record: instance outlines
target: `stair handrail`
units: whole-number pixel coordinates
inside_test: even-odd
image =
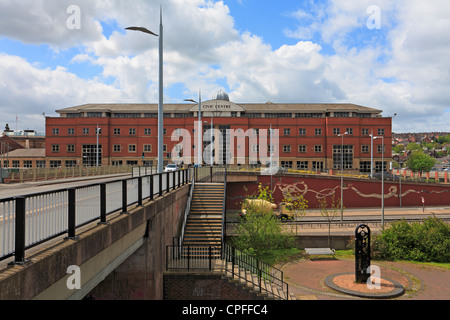
[[[225,166],[224,177],[224,188],[223,199],[222,218],[222,228],[221,233],[222,243],[222,247],[225,243],[226,231],[226,209],[227,183],[227,166]]]
[[[180,233],[180,245],[183,243],[184,239],[185,228],[187,223],[188,216],[190,212],[191,204],[193,196],[193,194],[195,186],[195,173],[191,171],[192,175],[190,189],[187,201],[187,203],[184,215]]]

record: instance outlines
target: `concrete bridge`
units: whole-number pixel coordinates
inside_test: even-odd
[[[166,250],[182,232],[192,180],[212,180],[214,173],[212,168],[201,168],[146,176],[142,176],[105,183],[95,183],[81,187],[59,190],[0,200],[0,300],[18,300],[41,299],[50,300],[81,299],[88,297],[107,299],[160,300],[164,298],[164,278]],[[244,194],[253,192],[259,183],[272,185],[276,199],[280,198],[283,188],[296,188],[313,202],[319,194],[340,188],[340,179],[327,177],[287,174],[272,176],[249,173],[230,173],[227,180],[227,209],[237,209],[236,203]],[[448,186],[403,184],[403,191],[391,192],[396,183],[388,183],[385,195],[387,204],[397,205],[402,193],[405,205],[420,200],[419,190],[437,205],[448,205]],[[345,179],[344,199],[358,208],[360,201],[377,206],[381,198],[372,190],[380,183],[355,179]]]
[[[173,238],[179,235],[181,222],[185,212],[191,179],[202,178],[203,172],[183,170],[180,171],[139,177],[101,184],[92,184],[84,187],[0,200],[1,225],[0,232],[1,239],[0,264],[0,300],[55,299],[59,300],[84,298],[103,280],[114,270],[125,270],[127,287],[122,291],[117,291],[115,299],[127,295],[127,299],[162,299],[163,278],[165,251],[166,246],[173,243]],[[116,279],[116,286],[121,287],[121,279]]]

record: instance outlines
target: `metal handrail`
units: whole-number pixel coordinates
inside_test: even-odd
[[[281,299],[289,300],[289,286],[284,280],[283,273],[281,270],[267,264],[260,260],[224,243],[222,248],[219,247],[198,245],[194,246],[170,245],[166,247],[166,270],[199,271],[197,270],[208,271],[221,272],[232,278],[237,278],[242,280],[261,292],[269,293]],[[220,251],[215,254],[214,251]]]
[[[152,200],[156,196],[175,189],[189,182],[189,178],[193,177],[187,169],[182,171],[166,172],[132,178],[120,179],[103,183],[91,183],[83,186],[71,188],[64,188],[52,191],[32,193],[23,196],[0,199],[0,261],[15,255],[15,264],[24,264],[25,250],[31,248],[62,235],[67,234],[69,239],[76,238],[76,230],[81,227],[97,220],[105,224],[107,215],[121,210],[125,214],[129,206],[136,204],[142,205],[143,200],[148,199]],[[106,201],[108,187],[110,193],[118,193],[108,201]],[[77,210],[77,204],[84,203],[86,210]],[[143,179],[147,179],[148,184],[144,194]],[[117,203],[120,192],[122,196],[122,203]],[[164,189],[164,181],[166,181],[166,185]],[[127,192],[131,189],[132,193]],[[168,178],[172,175],[172,179]]]

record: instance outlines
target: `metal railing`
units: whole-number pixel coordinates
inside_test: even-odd
[[[25,250],[60,236],[67,234],[68,239],[76,238],[76,229],[92,222],[107,223],[106,216],[119,211],[126,213],[130,205],[142,205],[144,199],[154,200],[154,197],[160,196],[192,181],[194,171],[190,169],[117,180],[105,183],[96,183],[74,188],[69,188],[46,192],[30,194],[23,196],[0,199],[0,260],[15,256],[14,264],[25,264]]]
[[[252,287],[259,292],[270,294],[277,298],[285,300],[289,300],[289,286],[284,280],[283,273],[281,270],[274,267],[229,245],[224,243],[222,247],[206,246],[192,246],[170,245],[166,247],[166,270],[199,271],[211,271],[220,272],[233,279],[238,279]]]

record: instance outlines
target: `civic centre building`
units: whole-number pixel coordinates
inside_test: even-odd
[[[266,129],[278,130],[278,163],[281,167],[303,170],[323,171],[331,169],[340,169],[342,160],[346,171],[369,173],[373,156],[374,171],[380,170],[384,158],[384,169],[391,156],[391,134],[392,117],[382,117],[380,110],[353,104],[268,103],[233,103],[225,92],[219,91],[213,99],[201,103],[201,116],[203,131],[206,137],[212,125],[216,133],[214,150],[212,156],[216,164],[248,165],[251,159],[250,154],[259,150],[260,144],[248,139],[243,143],[226,144],[226,136],[230,131],[251,133],[258,136]],[[56,111],[61,117],[46,117],[46,167],[58,167],[122,165],[156,166],[158,157],[158,104],[87,104],[63,109]],[[192,103],[180,103],[178,104],[164,104],[164,139],[163,156],[165,164],[182,159],[184,164],[197,163],[197,136],[199,105]],[[182,139],[189,142],[189,147],[182,148],[176,147]],[[183,138],[172,142],[172,136],[176,132]],[[371,135],[385,138],[372,140]],[[239,159],[235,159],[238,154],[245,155]],[[203,149],[210,143],[203,142]],[[210,156],[203,154],[203,161]],[[218,139],[221,134],[225,139]],[[186,159],[186,154],[192,156]]]

